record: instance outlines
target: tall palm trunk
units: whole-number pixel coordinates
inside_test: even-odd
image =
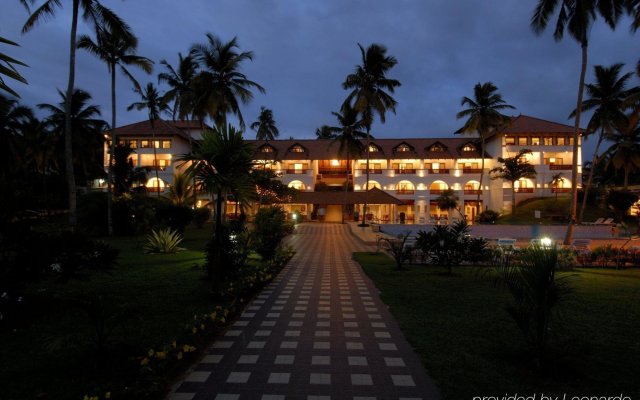
[[[362,218],[363,218],[361,226],[366,226],[367,222],[367,211],[368,201],[369,179],[370,173],[369,169],[370,157],[370,127],[367,126],[366,159],[366,179],[364,197],[364,203],[363,214]]]
[[[482,210],[480,206],[480,199],[483,187],[483,180],[485,168],[485,160],[484,156],[485,152],[485,132],[481,132],[481,166],[480,179],[479,183],[480,185],[479,190],[477,194],[476,204],[478,209],[478,212],[482,212]]]
[[[157,161],[157,153],[155,135],[155,125],[153,120],[151,120],[152,136],[152,144],[154,159],[154,166],[156,182],[156,188],[157,196],[159,199],[160,195],[160,189],[158,173],[158,169],[159,167]]]
[[[628,185],[630,169],[628,166],[625,166],[624,171],[624,177],[623,188],[625,191],[628,190]]]
[[[602,128],[595,150],[588,178],[587,184],[584,190],[583,199],[579,216],[578,223],[582,223],[583,219],[586,206],[588,194],[592,184],[592,181],[595,169],[597,165],[598,159],[598,154],[599,148],[603,140],[604,134],[604,128]],[[557,197],[557,191],[556,193],[556,199]]]
[[[345,215],[347,211],[348,190],[349,182],[350,162],[350,158],[347,149],[347,170],[345,186],[344,201],[342,213],[342,222],[344,225],[345,219]]]
[[[511,212],[512,210],[511,218],[513,219],[515,218],[516,206],[516,198],[515,181],[512,181],[512,188],[511,186],[512,194],[512,199]]]
[[[112,190],[113,168],[116,141],[117,141],[115,130],[116,126],[116,78],[115,63],[111,63],[111,104],[112,110],[111,133],[111,141],[108,165],[108,177],[107,214],[107,221],[108,235],[113,236],[113,194]]]
[[[72,99],[75,80],[76,37],[77,31],[79,4],[79,0],[73,0],[72,23],[70,37],[69,74],[65,105],[64,149],[65,163],[65,172],[68,189],[69,213],[69,223],[71,230],[74,230],[77,223],[76,200],[76,187],[73,163],[73,156],[72,143],[73,139],[71,113]]]
[[[571,244],[573,237],[576,220],[577,202],[577,181],[578,173],[577,169],[579,142],[579,137],[580,121],[582,110],[583,93],[587,64],[587,45],[586,41],[582,43],[582,63],[579,83],[577,104],[573,138],[573,157],[572,168],[571,191],[571,203],[570,220],[568,225],[564,242],[565,246]]]

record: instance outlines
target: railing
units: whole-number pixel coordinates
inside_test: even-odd
[[[370,168],[369,171],[370,174],[382,174],[382,169],[374,169]],[[366,174],[366,168],[362,169],[358,169],[362,174]]]
[[[427,170],[429,174],[448,174],[450,171],[450,169],[446,168],[442,168],[438,169],[429,169]]]
[[[478,168],[464,168],[462,169],[463,173],[481,173],[482,169]]]
[[[346,175],[348,172],[348,170],[344,169],[320,169],[319,172],[319,174],[328,175]]]
[[[551,189],[552,193],[568,193],[572,190],[569,188],[562,188],[552,187]]]
[[[157,165],[159,166],[149,165],[141,165],[140,167],[150,171],[159,170],[157,171],[163,172],[167,170],[167,169],[171,167],[171,166],[168,165],[164,166]]]
[[[165,189],[165,187],[159,186],[161,187],[156,187],[155,185],[153,186],[146,186],[147,191],[150,192],[163,192]]]
[[[397,191],[396,189],[396,194],[402,195],[413,194],[415,193],[415,190],[411,189],[398,189]]]
[[[550,170],[572,170],[572,165],[568,164],[548,164]]]
[[[515,188],[515,193],[532,193],[534,192],[534,188]]]
[[[430,189],[430,194],[436,194],[440,195],[443,194],[446,189]]]
[[[396,169],[393,171],[397,174],[415,174],[416,172],[416,170],[414,169]]]
[[[307,170],[305,169],[286,169],[286,174],[306,174]]]
[[[464,189],[464,194],[467,195],[473,195],[482,194],[482,190],[478,189]]]

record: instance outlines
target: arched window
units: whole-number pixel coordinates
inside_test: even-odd
[[[412,151],[411,147],[408,145],[404,143],[399,145],[395,148],[396,153],[397,152],[408,152]]]
[[[305,151],[305,150],[302,146],[298,145],[295,145],[289,148],[289,152],[298,153],[304,153]]]
[[[302,191],[304,191],[306,187],[305,187],[304,183],[298,180],[297,180],[290,182],[288,185],[288,187],[296,189]]]
[[[530,179],[525,178],[521,178],[521,179],[515,182],[514,185],[515,192],[520,193],[533,193],[534,191],[534,184],[532,180]]]
[[[378,146],[372,143],[369,146],[369,152],[372,153],[376,152],[380,152],[381,150]]]
[[[154,178],[149,179],[145,185],[148,191],[158,191],[163,192],[166,186],[165,182],[161,179],[153,177]]]
[[[464,194],[476,194],[480,191],[481,194],[480,186],[480,182],[472,180],[465,183],[464,188]]]
[[[443,152],[447,149],[440,143],[435,143],[428,148],[428,151],[433,152]]]
[[[463,152],[471,152],[476,151],[476,146],[470,143],[468,143],[464,145],[462,149]]]
[[[381,184],[376,181],[370,180],[368,183],[367,190],[373,189],[374,188],[381,189]]]
[[[399,182],[396,186],[396,193],[399,194],[413,194],[415,191],[415,187],[413,183],[409,181],[405,180]]]
[[[260,147],[259,151],[262,153],[272,153],[274,152],[274,148],[271,146],[268,145],[264,145]]]
[[[429,187],[430,193],[433,194],[440,194],[446,190],[448,189],[448,185],[445,182],[441,181],[434,181]]]

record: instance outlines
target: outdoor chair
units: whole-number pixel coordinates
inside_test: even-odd
[[[507,252],[508,253],[519,249],[516,245],[516,239],[512,238],[499,238],[497,241],[497,245],[503,252]]]
[[[607,218],[607,219],[601,222],[600,225],[610,225],[614,223],[613,220],[613,218]]]
[[[595,221],[591,222],[583,222],[584,225],[597,225],[602,224],[605,219],[606,218],[599,218]]]

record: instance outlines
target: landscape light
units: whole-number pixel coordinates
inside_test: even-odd
[[[548,248],[546,247],[551,247],[552,243],[552,241],[550,238],[546,237],[540,239],[540,242],[542,246],[543,247]]]

